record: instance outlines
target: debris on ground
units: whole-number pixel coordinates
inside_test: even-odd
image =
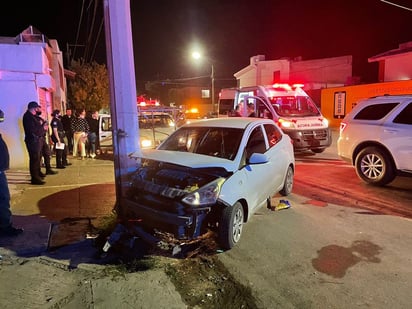
[[[273,211],[277,211],[290,208],[291,206],[290,202],[288,200],[284,200],[282,198],[276,206],[271,206],[271,210]]]

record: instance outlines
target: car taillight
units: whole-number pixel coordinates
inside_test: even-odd
[[[340,127],[340,136],[342,134],[347,125],[347,123],[343,122],[341,122]]]

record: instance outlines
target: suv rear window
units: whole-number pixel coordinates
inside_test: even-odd
[[[386,103],[382,104],[376,104],[367,106],[358,112],[358,113],[354,118],[354,119],[365,120],[378,120],[382,118],[387,115],[390,111],[396,107],[399,103]]]

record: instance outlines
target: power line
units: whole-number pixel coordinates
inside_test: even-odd
[[[407,10],[412,11],[412,8],[410,8],[403,6],[400,5],[389,1],[384,0],[380,0],[380,1],[385,3],[391,5]]]
[[[79,38],[80,30],[83,17],[84,6],[85,4],[85,0],[83,0],[82,3],[80,18],[79,19],[77,29],[76,38],[74,46],[74,49],[72,54],[68,65],[70,65],[71,61],[72,61],[76,51],[76,46],[78,46],[78,42]]]

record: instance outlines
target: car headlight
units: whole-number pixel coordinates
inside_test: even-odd
[[[325,118],[323,118],[322,121],[323,126],[328,127],[329,123],[329,121]]]
[[[183,202],[192,206],[201,206],[208,205],[216,203],[217,200],[220,193],[221,187],[225,180],[225,178],[219,178],[204,186],[193,192],[192,192],[182,199]]]
[[[142,139],[141,142],[141,148],[152,148],[153,146],[152,140],[144,139]]]
[[[282,118],[281,117],[278,121],[279,126],[282,128],[286,129],[290,129],[295,128],[295,123],[292,121],[287,120]]]

